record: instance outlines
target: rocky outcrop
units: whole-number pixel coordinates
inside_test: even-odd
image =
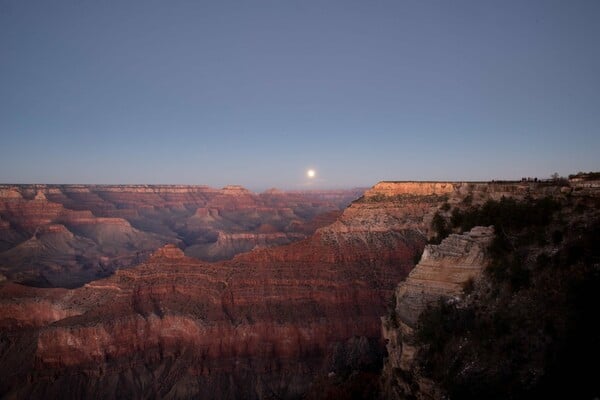
[[[469,204],[478,204],[491,199],[498,200],[504,197],[519,199],[527,197],[541,198],[547,196],[564,194],[565,190],[569,191],[584,184],[574,182],[562,181],[515,181],[509,182],[503,181],[481,182],[395,182],[385,181],[377,184],[372,188],[365,192],[364,198],[374,201],[386,197],[395,197],[400,198],[418,195],[432,195],[443,196],[451,204],[461,203],[469,196]]]
[[[427,399],[440,397],[431,381],[419,376],[414,364],[417,349],[414,344],[413,335],[420,315],[426,307],[442,297],[449,298],[461,295],[465,284],[478,277],[490,261],[486,251],[493,238],[494,232],[492,227],[475,227],[469,232],[460,235],[452,234],[439,245],[427,245],[419,262],[404,281],[399,284],[395,292],[395,303],[389,316],[383,318],[382,333],[387,342],[388,357],[382,375],[385,397],[391,399],[401,399],[412,397]]]
[[[544,182],[538,186],[539,192],[531,193],[522,201],[503,200],[467,210],[464,214],[450,213],[447,206],[442,207],[440,214],[457,216],[453,225],[466,229],[474,224],[494,224],[497,228],[489,256],[483,251],[490,242],[492,234],[489,228],[476,228],[464,235],[451,235],[438,246],[427,246],[420,262],[398,287],[394,306],[383,320],[383,333],[388,341],[388,356],[383,372],[384,398],[398,399],[489,398],[513,399],[554,397],[587,398],[600,393],[594,374],[582,360],[597,360],[600,348],[591,324],[597,311],[595,299],[600,283],[597,277],[599,254],[594,244],[600,230],[598,201],[599,189],[589,182],[566,185],[560,180]],[[478,278],[478,272],[488,264],[487,272]],[[519,189],[514,193],[517,200],[523,191]],[[550,192],[552,198],[539,198]]]
[[[475,227],[469,232],[462,234],[452,234],[442,241],[441,245],[427,245],[418,264],[410,273],[405,281],[400,284],[395,292],[396,304],[396,315],[399,321],[411,328],[415,327],[420,314],[427,305],[438,298],[458,295],[462,292],[463,286],[468,280],[476,278],[487,264],[486,249],[493,238],[493,227]]]
[[[388,196],[386,197],[408,195],[412,196],[435,195],[442,195],[451,193],[462,184],[455,182],[400,182],[384,181],[377,184],[365,193],[365,198],[371,198],[379,196]]]

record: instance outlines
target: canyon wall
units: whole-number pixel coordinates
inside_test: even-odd
[[[419,262],[404,281],[399,284],[395,291],[394,302],[388,316],[382,319],[382,332],[387,344],[388,356],[382,373],[385,397],[391,399],[403,399],[410,397],[429,399],[442,398],[441,393],[437,392],[434,383],[418,374],[415,362],[415,355],[417,351],[413,337],[419,317],[428,305],[433,305],[439,298],[450,298],[462,295],[465,285],[477,278],[490,261],[487,250],[494,236],[493,227],[477,227],[464,234],[452,234],[438,245],[427,245]],[[411,376],[411,379],[402,379],[403,376]]]
[[[140,263],[158,248],[168,243],[177,243],[188,255],[207,261],[230,259],[235,255],[255,247],[287,244],[305,238],[318,228],[333,221],[347,205],[362,194],[363,189],[293,192],[270,190],[260,194],[253,193],[239,186],[228,186],[222,189],[215,189],[205,186],[156,185],[0,185],[0,272],[10,280],[38,286],[76,287],[92,280],[108,276],[116,270]]]
[[[540,197],[554,193],[576,193],[576,187],[527,183],[450,183],[381,182],[351,204],[337,219],[298,242],[274,247],[258,246],[229,260],[210,264],[187,256],[174,244],[164,246],[135,266],[76,289],[41,289],[16,284],[8,280],[0,283],[1,371],[0,395],[21,398],[137,397],[234,399],[301,398],[314,387],[316,380],[332,383],[344,367],[336,356],[340,349],[358,359],[381,353],[384,345],[380,319],[395,292],[397,321],[409,331],[423,306],[442,293],[457,293],[465,280],[478,274],[485,261],[481,253],[492,232],[490,228],[478,228],[463,236],[452,236],[439,246],[426,246],[427,240],[436,236],[430,225],[436,214],[449,212],[450,207],[466,207],[504,196],[519,198]],[[394,369],[410,361],[411,348],[391,330],[385,332]],[[210,219],[220,216],[210,207],[197,207],[191,218]],[[221,209],[239,210],[244,202],[239,198]],[[262,226],[260,234],[273,234],[271,228]],[[421,264],[413,270],[416,261],[425,248]],[[412,271],[401,290],[395,288]],[[53,220],[40,212],[39,220]],[[234,237],[222,235],[222,243]],[[99,218],[118,218],[106,215]]]
[[[291,244],[274,247],[257,247],[228,261],[205,263],[186,256],[174,244],[164,247],[142,263],[132,268],[118,270],[114,275],[73,290],[32,288],[5,282],[0,288],[0,320],[6,345],[2,349],[6,378],[2,391],[18,397],[45,395],[49,397],[116,396],[120,393],[131,393],[135,396],[231,398],[301,398],[317,376],[325,376],[341,367],[335,349],[343,348],[366,357],[382,350],[379,317],[384,311],[395,286],[410,270],[425,245],[427,226],[423,221],[444,199],[430,194],[400,200],[392,198],[374,203],[364,199],[355,201],[333,223],[318,229],[309,237]],[[212,215],[210,211],[196,210],[195,215],[204,218]],[[42,303],[37,313],[29,312]],[[64,393],[64,386],[74,391]]]
[[[571,289],[583,281],[587,291],[596,292],[598,251],[592,242],[599,229],[600,181],[572,179],[543,182],[447,183],[433,182],[423,185],[430,191],[447,194],[447,202],[436,212],[439,226],[444,226],[444,238],[439,245],[427,244],[417,265],[395,290],[392,306],[382,320],[382,334],[386,341],[387,353],[380,379],[382,399],[503,398],[538,398],[563,393],[560,397],[577,397],[576,392],[588,395],[600,392],[595,379],[584,371],[585,367],[563,365],[562,358],[587,357],[582,354],[576,355],[579,347],[587,346],[583,351],[592,355],[600,351],[596,341],[573,342],[574,332],[590,330],[583,322],[597,312],[594,305],[582,303],[578,297],[588,298],[583,289]],[[365,197],[379,199],[382,195],[402,197],[423,189],[413,182],[383,182],[365,193]],[[470,214],[473,220],[494,220],[497,226],[477,226],[461,234],[451,233],[462,228],[450,222]],[[569,320],[571,314],[588,313],[581,321]]]

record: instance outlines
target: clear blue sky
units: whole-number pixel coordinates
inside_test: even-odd
[[[0,182],[43,183],[183,183],[212,185],[241,184],[257,191],[266,188],[352,187],[372,184],[384,179],[471,180],[562,174],[600,169],[600,1],[305,1],[264,1],[0,0]],[[308,185],[305,171],[313,166],[318,176]]]

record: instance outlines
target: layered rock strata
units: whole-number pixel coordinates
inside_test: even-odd
[[[164,247],[143,263],[133,268],[119,271],[111,277],[89,283],[82,288],[45,295],[47,289],[28,288],[8,283],[0,287],[1,302],[11,306],[11,315],[0,315],[6,345],[2,351],[6,376],[1,392],[19,397],[38,396],[42,393],[48,397],[115,396],[123,391],[135,397],[212,398],[301,398],[316,377],[329,374],[332,351],[368,341],[382,347],[379,320],[395,286],[412,268],[414,256],[422,251],[425,241],[423,217],[440,206],[429,196],[401,200],[391,199],[377,203],[356,201],[331,225],[318,229],[311,237],[288,245],[270,248],[260,247],[225,262],[209,264],[187,257],[175,246]],[[27,311],[38,298],[44,298],[47,318],[35,317]],[[73,392],[64,393],[64,387],[73,388]],[[21,315],[18,324],[14,315]]]
[[[461,296],[466,283],[478,277],[489,262],[486,250],[494,237],[493,227],[475,227],[469,232],[460,235],[452,234],[439,245],[427,245],[419,262],[404,281],[397,286],[395,293],[395,303],[391,314],[383,319],[382,333],[387,342],[388,357],[382,374],[387,397],[393,399],[402,399],[414,396],[425,399],[438,397],[433,383],[415,373],[415,357],[417,349],[414,344],[413,335],[420,315],[426,307],[442,297],[447,298]],[[410,379],[402,379],[409,375]]]
[[[444,204],[461,205],[502,196],[539,196],[531,184],[481,184],[451,183],[441,191],[437,184],[380,183],[345,210],[341,216],[306,239],[278,247],[254,249],[225,262],[206,263],[184,256],[177,245],[165,247],[137,266],[74,290],[29,288],[9,282],[0,283],[1,369],[0,395],[16,397],[79,398],[83,397],[238,398],[302,398],[317,376],[328,376],[332,351],[382,339],[380,320],[397,284],[413,269],[415,256],[424,250],[434,214],[448,208]],[[416,317],[427,302],[443,293],[456,294],[464,280],[476,275],[485,262],[481,250],[492,233],[484,227],[465,236],[452,236],[439,247],[428,247],[423,261],[397,296],[397,318],[409,335]],[[397,369],[410,364],[410,347],[403,345],[404,336],[395,339],[392,332],[386,332]],[[215,213],[210,205],[193,212],[199,218],[221,218],[225,208]],[[556,186],[540,187],[540,195],[564,190]],[[262,234],[272,233],[271,222],[260,227]],[[42,304],[38,316],[31,312],[37,303]]]
[[[318,228],[331,222],[331,214],[335,218],[348,203],[363,194],[361,189],[349,190],[297,192],[283,192],[271,190],[261,194],[255,194],[240,186],[228,186],[219,190],[203,186],[128,185],[120,186],[88,185],[0,185],[0,272],[10,280],[40,286],[54,286],[73,287],[111,274],[114,270],[138,264],[159,247],[167,243],[178,243],[189,255],[208,261],[225,260],[255,247],[287,244],[305,238]]]

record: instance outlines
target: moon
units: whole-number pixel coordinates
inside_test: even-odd
[[[316,174],[316,171],[313,169],[309,169],[307,172],[308,179],[309,178],[314,178]]]

